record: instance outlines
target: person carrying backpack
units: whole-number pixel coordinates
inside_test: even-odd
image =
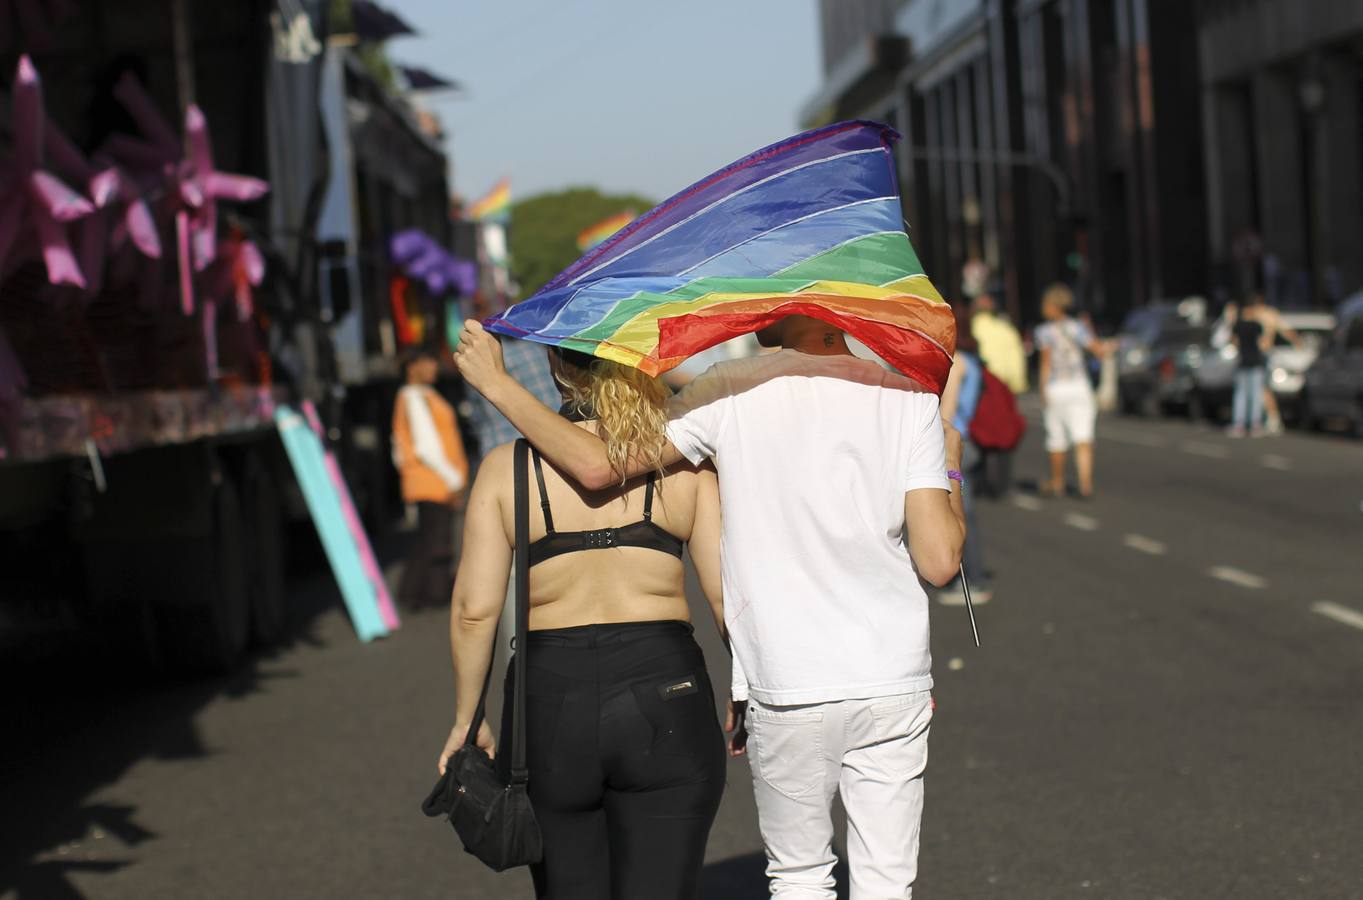
[[[962,455],[962,494],[967,530],[962,559],[965,575],[970,584],[973,602],[977,604],[988,602],[993,594],[983,559],[983,544],[976,513],[979,480],[983,475],[983,456],[980,449],[970,437],[984,397],[987,371],[977,355],[978,345],[967,327],[960,327],[961,311],[958,307],[957,346],[952,368],[942,397],[941,416],[964,436]],[[945,586],[937,595],[938,602],[949,606],[965,604],[965,589],[959,576]]]

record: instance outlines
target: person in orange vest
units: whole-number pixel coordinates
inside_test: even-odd
[[[453,533],[455,513],[462,505],[469,472],[467,460],[453,408],[433,387],[439,368],[434,352],[418,348],[404,360],[406,383],[398,392],[393,415],[393,460],[399,471],[404,502],[416,505],[418,512],[418,536],[399,585],[398,600],[409,609],[449,604],[453,583]]]

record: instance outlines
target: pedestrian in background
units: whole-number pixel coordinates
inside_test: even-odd
[[[1097,408],[1086,352],[1100,357],[1108,352],[1106,345],[1095,337],[1090,327],[1072,316],[1074,296],[1070,288],[1059,282],[1046,287],[1042,300],[1042,316],[1046,321],[1035,329],[1034,340],[1040,352],[1039,385],[1043,404],[1046,447],[1049,455],[1050,477],[1042,486],[1042,493],[1053,496],[1064,496],[1066,487],[1065,478],[1068,452],[1074,449],[1079,496],[1086,499],[1093,496],[1094,448]]]
[[[983,558],[983,542],[978,523],[976,502],[985,467],[983,453],[970,437],[971,424],[984,388],[984,367],[979,358],[977,344],[961,307],[957,307],[957,345],[952,367],[941,401],[941,416],[962,435],[962,454],[961,459],[963,478],[961,489],[965,515],[966,535],[962,559],[965,576],[969,584],[973,601],[979,605],[988,602],[993,596]],[[948,606],[965,605],[965,588],[959,575],[936,594],[938,602]]]
[[[1009,387],[1015,395],[1025,393],[1028,387],[1027,358],[1021,334],[1013,324],[998,311],[996,302],[991,293],[983,293],[972,300],[969,328],[958,330],[958,335],[969,333],[978,347],[978,357],[989,370]]]
[[[1255,292],[1244,306],[1239,309],[1231,330],[1231,341],[1237,352],[1237,367],[1234,378],[1234,389],[1232,405],[1232,423],[1228,432],[1231,437],[1259,436],[1264,433],[1263,420],[1267,354],[1274,338],[1263,322],[1267,317],[1262,294]]]
[[[453,583],[455,513],[462,504],[468,477],[468,464],[453,407],[433,388],[439,367],[435,352],[417,348],[404,359],[405,385],[399,390],[393,416],[392,439],[394,462],[400,473],[403,500],[417,507],[417,538],[402,575],[398,593],[399,600],[408,610],[447,604]]]
[[[1015,396],[1027,392],[1028,386],[1027,353],[1020,333],[1010,320],[999,311],[991,289],[975,297],[972,302],[968,329],[958,329],[958,335],[969,333],[978,347],[978,361],[1009,388]],[[1012,450],[981,449],[982,462],[976,484],[971,490],[996,498],[1006,496],[1012,488]]]
[[[1255,307],[1255,317],[1263,327],[1265,332],[1264,341],[1265,353],[1271,355],[1280,335],[1299,350],[1305,346],[1300,335],[1283,321],[1279,310],[1266,302],[1260,293]],[[1277,397],[1266,377],[1263,395],[1265,418],[1265,429],[1268,434],[1281,434],[1283,428],[1280,410]],[[1264,368],[1266,373],[1272,361],[1271,358],[1265,357]]]

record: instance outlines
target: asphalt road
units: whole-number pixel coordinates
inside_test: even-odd
[[[1363,898],[1363,442],[1307,435],[1239,442],[1183,422],[1105,419],[1100,427],[1097,500],[1040,500],[1027,493],[981,507],[989,565],[996,573],[996,597],[978,611],[984,647],[973,648],[963,609],[933,607],[938,710],[932,734],[919,898],[1174,900]],[[354,639],[325,576],[297,582],[298,630],[294,644],[219,681],[167,686],[128,676],[110,651],[90,644],[0,666],[5,681],[0,779],[0,898],[27,900],[186,898],[529,898],[525,873],[492,874],[458,850],[447,826],[418,813],[452,713],[444,615],[410,615],[399,634],[364,647]],[[704,897],[740,900],[766,896],[746,762],[737,761],[710,848]],[[1020,451],[1016,474],[1034,479],[1043,469],[1038,433]],[[726,664],[706,619],[698,619],[717,684],[727,683]]]

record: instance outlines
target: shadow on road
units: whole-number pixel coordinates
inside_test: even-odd
[[[702,873],[700,896],[709,900],[760,900],[770,896],[766,871],[767,860],[764,853],[758,852],[713,863],[706,865]],[[847,897],[849,889],[846,863],[841,858],[834,872],[839,897]]]
[[[318,617],[338,603],[339,597],[319,554],[301,551],[290,580],[291,609],[289,635],[279,647],[247,658],[234,673],[216,678],[176,681],[129,666],[127,658],[94,633],[67,635],[0,662],[0,677],[7,688],[0,697],[0,716],[7,739],[0,751],[0,796],[4,797],[5,816],[0,817],[0,897],[17,900],[85,900],[71,878],[82,873],[114,873],[132,865],[111,844],[128,850],[158,835],[138,819],[138,808],[91,800],[105,787],[116,782],[142,759],[196,759],[209,755],[194,721],[201,709],[218,697],[244,697],[291,673],[267,667],[294,646],[321,643],[315,629]]]

